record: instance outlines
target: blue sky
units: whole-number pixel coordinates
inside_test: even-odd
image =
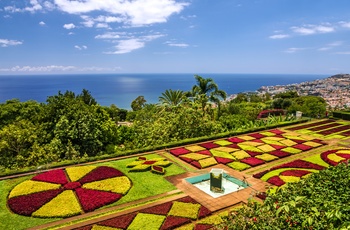
[[[0,0],[0,75],[10,74],[117,73],[285,73],[308,74],[333,74],[350,72],[350,0],[344,0],[127,0]]]

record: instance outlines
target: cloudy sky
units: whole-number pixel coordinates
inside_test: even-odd
[[[0,0],[0,75],[10,74],[63,73],[281,73],[322,74],[350,73],[350,0],[344,0],[126,0]]]

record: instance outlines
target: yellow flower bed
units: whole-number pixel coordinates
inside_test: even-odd
[[[33,217],[42,217],[42,218],[55,216],[56,217],[68,217],[76,215],[83,213],[83,212],[77,199],[73,191],[71,190],[65,190],[60,194],[44,205],[39,209],[32,214]]]
[[[346,158],[341,157],[337,155],[335,154],[337,153],[333,153],[328,155],[328,159],[333,160],[331,161],[339,162],[345,159]]]
[[[210,158],[203,159],[198,161],[202,168],[204,168],[212,166],[217,164],[217,163],[214,157],[210,157]]]
[[[237,137],[243,140],[248,141],[256,139],[256,138],[246,135],[242,136],[239,136]]]
[[[263,131],[265,132],[260,132],[260,134],[267,136],[274,136],[277,134],[267,131]]]
[[[174,201],[171,209],[168,214],[169,215],[175,216],[188,218],[196,220],[197,219],[199,210],[201,206],[200,204],[186,203],[175,201]]]
[[[301,152],[302,152],[302,150],[290,147],[288,147],[281,150],[292,154],[297,154]]]
[[[321,144],[316,142],[308,141],[303,143],[305,145],[307,145],[313,147],[317,147],[323,145]]]
[[[278,141],[284,145],[288,146],[292,146],[297,144],[297,143],[291,140],[287,139],[284,140]]]
[[[284,138],[280,137],[271,136],[269,137],[264,137],[260,139],[264,141],[266,140],[271,141],[277,141],[284,140]]]
[[[237,159],[239,160],[250,157],[250,155],[243,150],[239,150],[241,151],[237,151],[231,154],[233,156]]]
[[[241,149],[255,152],[264,152],[258,148],[258,147],[246,145],[245,146],[244,141],[243,143],[239,143],[238,145]]]
[[[107,191],[116,193],[123,194],[123,195],[127,193],[131,187],[131,182],[129,178],[125,176],[120,176],[122,177],[116,177],[107,179],[84,184],[82,187],[88,189],[92,189],[96,190]]]
[[[9,199],[10,198],[22,195],[26,195],[34,193],[39,192],[56,189],[60,188],[61,185],[60,184],[56,184],[45,182],[29,180],[28,180],[19,184],[13,189],[11,191],[9,195]]]
[[[197,161],[202,159],[207,158],[210,156],[206,155],[195,153],[191,153],[187,154],[181,155],[181,157],[185,157],[190,159],[197,160]]]
[[[272,161],[277,159],[279,158],[275,156],[267,153],[264,154],[255,156],[257,158],[263,160],[267,162]]]
[[[232,142],[225,140],[218,140],[220,141],[215,141],[214,143],[219,145],[222,146],[231,145],[232,143]]]
[[[275,150],[276,149],[271,146],[267,144],[262,145],[257,147],[258,148],[262,151],[265,152],[270,152]]]
[[[256,146],[263,145],[263,143],[256,142],[252,141],[245,141],[247,142],[242,142],[242,144],[252,146]]]
[[[261,140],[265,143],[270,145],[274,144],[273,145],[285,146],[285,145],[276,140],[262,139]]]
[[[280,175],[279,177],[285,182],[287,183],[291,183],[300,181],[300,177],[292,176],[284,176]]]
[[[221,146],[217,148],[214,149],[216,150],[229,153],[234,152],[240,150],[236,148],[228,147]]]
[[[196,152],[204,150],[207,150],[205,148],[197,145],[192,145],[194,146],[186,146],[185,148],[192,152]]]
[[[236,158],[229,153],[220,151],[219,151],[215,149],[211,149],[210,151],[214,156],[219,157],[231,159],[235,160],[234,159]]]
[[[240,162],[232,162],[228,164],[226,164],[230,167],[236,170],[241,171],[249,168],[252,167],[247,164]]]
[[[70,167],[66,168],[66,171],[71,181],[77,181],[90,172],[98,166],[80,166],[78,167]]]
[[[94,226],[90,229],[93,230],[122,230],[121,228],[117,228],[105,226],[97,225],[92,225]]]

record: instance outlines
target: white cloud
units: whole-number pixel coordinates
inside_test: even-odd
[[[335,54],[348,55],[350,55],[350,51],[344,51],[340,52],[336,52]]]
[[[341,41],[336,41],[328,44],[324,47],[319,48],[318,50],[321,51],[326,51],[334,48],[335,47],[340,46],[344,43]]]
[[[305,48],[289,48],[284,52],[289,53],[294,53],[307,49]]]
[[[4,39],[0,39],[0,46],[3,47],[14,46],[23,44],[23,42],[15,40]]]
[[[167,44],[169,46],[176,47],[180,47],[185,48],[189,46],[188,44],[184,43],[178,43],[170,41],[164,43]]]
[[[104,11],[114,16],[118,16],[118,20],[114,22],[123,22],[135,26],[145,25],[149,24],[166,22],[168,18],[173,14],[181,12],[189,3],[184,3],[176,2],[176,0],[125,0],[78,0],[74,1],[68,0],[55,0],[55,4],[59,7],[59,9],[65,12],[73,14],[80,14],[87,13],[95,11]]]
[[[145,44],[145,42],[139,39],[130,39],[126,40],[122,40],[118,41],[118,45],[115,46],[116,51],[110,52],[105,52],[108,54],[123,54],[131,52],[137,49],[143,48]]]
[[[296,26],[291,27],[291,30],[296,33],[298,34],[305,35],[309,35],[323,33],[328,33],[333,32],[335,31],[335,27],[327,23],[328,24],[320,25],[306,25],[298,27]]]
[[[78,69],[74,66],[63,66],[52,65],[48,66],[17,66],[10,68],[0,69],[0,71],[5,72],[45,72],[64,71],[68,71]]]
[[[345,28],[350,28],[350,22],[340,21],[342,22],[339,22],[340,25]]]
[[[119,39],[121,36],[120,37],[121,33],[115,32],[109,32],[107,33],[95,36],[96,39]]]
[[[42,21],[40,22],[39,23],[40,26],[45,26],[46,24],[46,23]]]
[[[272,35],[268,38],[273,39],[281,39],[291,37],[289,35],[285,34],[274,34],[276,35]]]
[[[79,50],[86,50],[88,47],[85,45],[80,46],[76,45],[73,47]]]
[[[72,23],[68,24],[64,24],[63,27],[66,29],[71,30],[69,29],[74,29],[76,26]]]
[[[42,10],[43,8],[40,3],[36,0],[30,0],[30,5],[32,6],[28,6],[23,8],[19,8],[15,6],[6,6],[5,5],[4,10],[11,13],[24,12],[29,12],[34,13],[34,12]]]

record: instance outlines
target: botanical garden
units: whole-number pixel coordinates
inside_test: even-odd
[[[350,229],[350,168],[348,164],[350,157],[350,120],[333,117],[318,117],[328,109],[324,100],[315,96],[300,97],[293,92],[282,93],[273,97],[267,95],[241,94],[229,101],[225,100],[226,94],[220,90],[213,80],[196,76],[196,85],[188,92],[168,90],[160,96],[160,104],[147,104],[142,95],[133,101],[131,112],[113,106],[105,107],[99,105],[86,89],[79,96],[71,92],[48,97],[47,103],[10,101],[0,105],[0,229],[105,229],[287,229]],[[244,181],[247,186],[237,191],[215,198],[194,187],[186,178],[209,173],[213,169],[224,169],[225,173]],[[282,108],[285,114],[257,119],[259,112]],[[300,110],[304,116],[297,119],[293,114]],[[126,120],[129,125],[121,125]]]

